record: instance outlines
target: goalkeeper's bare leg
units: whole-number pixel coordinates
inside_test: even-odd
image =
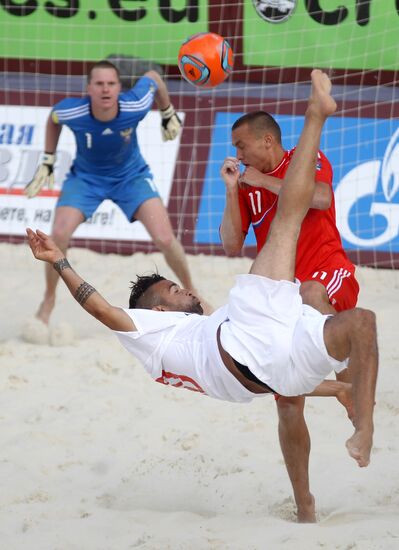
[[[83,223],[85,218],[80,210],[69,206],[61,206],[56,208],[54,221],[52,231],[52,238],[60,249],[66,254],[70,240],[74,232],[81,223]],[[55,269],[50,265],[46,263],[45,268],[45,274],[46,286],[44,296],[35,317],[47,325],[49,323],[50,317],[55,305],[56,292],[56,288],[59,280],[59,276]]]

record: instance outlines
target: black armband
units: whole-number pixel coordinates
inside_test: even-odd
[[[96,292],[96,289],[86,282],[82,282],[77,289],[74,295],[74,297],[81,306],[83,306],[89,297],[92,293]]]

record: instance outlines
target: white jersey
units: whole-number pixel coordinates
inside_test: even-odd
[[[158,382],[188,389],[202,393],[214,398],[236,402],[247,402],[263,394],[255,394],[246,389],[230,372],[224,365],[219,352],[216,335],[218,327],[226,320],[226,305],[209,316],[179,312],[164,312],[142,309],[124,309],[136,325],[137,331],[127,332],[114,331],[124,347],[141,362],[152,378]]]
[[[137,309],[125,310],[135,324],[137,332],[115,332],[123,345],[142,362],[151,376],[158,382],[184,387],[224,400],[244,402],[263,395],[250,392],[231,374],[222,361],[217,344],[217,330],[221,325],[220,338],[222,347],[236,360],[247,367],[259,379],[281,395],[292,396],[310,393],[333,370],[340,372],[347,365],[346,361],[340,362],[329,356],[324,341],[324,325],[329,316],[323,315],[309,306],[303,305],[299,292],[299,284],[288,281],[277,281],[256,275],[237,275],[235,287],[230,291],[228,304],[208,316],[178,312],[164,312]]]

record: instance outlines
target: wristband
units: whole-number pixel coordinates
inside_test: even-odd
[[[44,152],[42,156],[42,164],[45,164],[52,167],[54,165],[55,161],[55,154],[51,153]]]
[[[165,109],[160,111],[162,119],[169,119],[175,114],[175,110],[172,104],[171,104]]]

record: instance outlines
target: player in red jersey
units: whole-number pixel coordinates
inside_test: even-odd
[[[262,110],[241,116],[232,126],[232,141],[237,153],[236,159],[230,159],[237,164],[241,163],[245,168],[238,185],[231,185],[225,179],[226,191],[226,204],[220,231],[224,249],[229,256],[240,253],[251,223],[256,237],[258,252],[265,244],[271,223],[276,213],[278,198],[283,179],[290,163],[295,149],[287,151],[282,147],[280,126],[271,115]],[[303,221],[297,247],[296,268],[295,276],[301,281],[301,293],[303,302],[314,307],[324,314],[330,314],[355,307],[359,290],[355,275],[355,268],[344,252],[336,223],[331,164],[323,153],[319,151],[315,177],[316,184],[311,208]],[[298,512],[298,521],[316,521],[314,497],[310,492],[308,471],[310,447],[310,438],[303,412],[305,397],[280,397],[277,401],[280,443],[293,489]],[[345,375],[339,375],[340,380],[349,381]]]

